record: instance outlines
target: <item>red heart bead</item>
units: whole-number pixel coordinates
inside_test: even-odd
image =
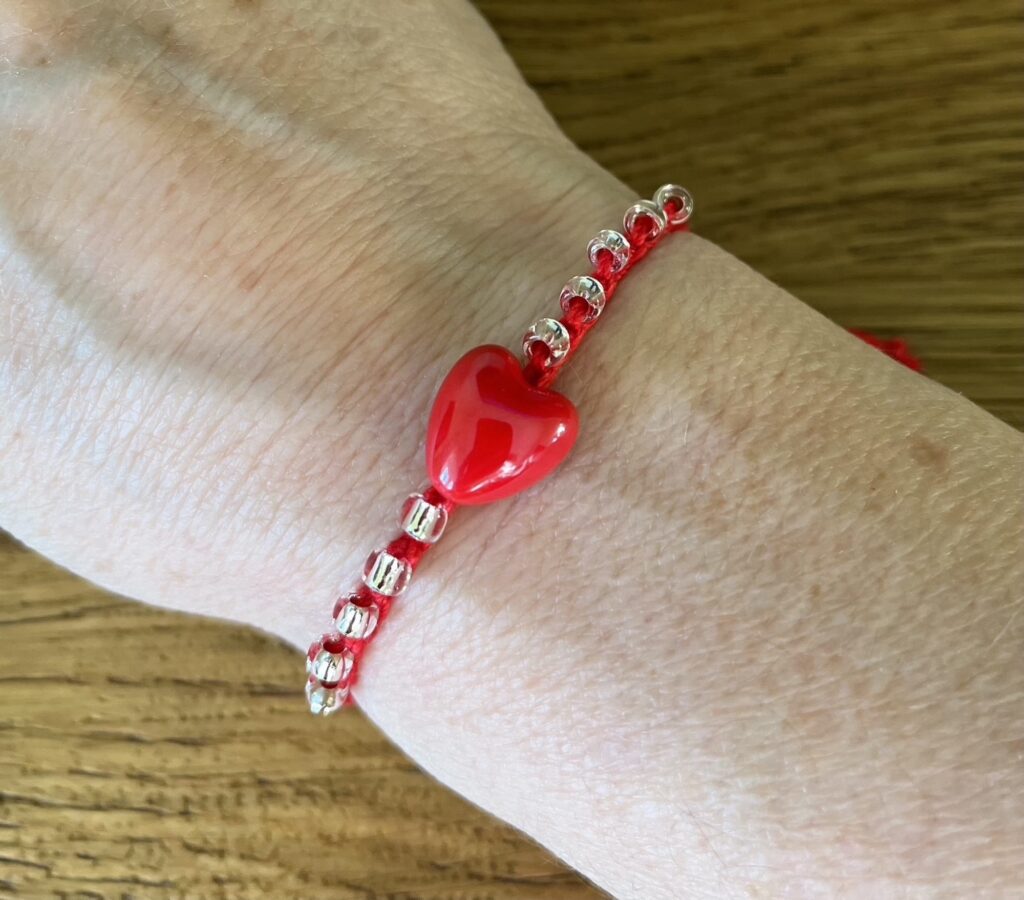
[[[489,345],[473,349],[457,362],[439,389],[429,420],[426,450],[427,469],[435,488],[458,505],[476,505],[506,498],[526,489],[543,479],[565,459],[578,435],[578,414],[572,403],[563,395],[529,385],[516,358],[504,347]]]

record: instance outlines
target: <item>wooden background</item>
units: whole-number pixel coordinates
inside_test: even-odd
[[[480,5],[570,135],[644,194],[669,177],[687,184],[699,199],[697,228],[842,324],[906,336],[927,362],[930,374],[1018,426],[1024,423],[1024,204],[1024,35],[1016,0],[752,0],[706,3],[689,0],[490,0]],[[0,896],[91,897],[372,898],[581,900],[599,895],[531,844],[428,780],[357,713],[331,723],[329,738],[295,694],[296,654],[268,639],[222,625],[142,608],[93,589],[0,536]],[[227,672],[258,673],[241,686],[225,678]]]

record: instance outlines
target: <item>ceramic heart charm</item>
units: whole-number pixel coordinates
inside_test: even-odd
[[[506,348],[489,344],[470,351],[457,362],[438,391],[429,421],[426,446],[427,471],[436,489],[458,505],[477,505],[507,498],[532,486],[552,472],[567,457],[578,435],[578,416],[574,405],[563,395],[528,384],[518,360]]]

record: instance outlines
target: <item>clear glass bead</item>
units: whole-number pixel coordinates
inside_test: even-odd
[[[381,549],[370,554],[364,567],[363,578],[364,583],[372,590],[385,596],[396,596],[400,594],[407,588],[412,576],[412,569],[408,562],[392,555],[385,550]]]
[[[408,497],[403,506],[400,521],[402,531],[419,542],[432,544],[441,538],[447,523],[448,515],[445,507],[430,503],[421,493],[414,493]]]
[[[325,716],[333,714],[342,708],[348,697],[349,691],[348,687],[340,686],[326,686],[314,681],[306,683],[306,694],[311,712],[315,715]]]
[[[563,313],[569,314],[573,301],[578,298],[586,302],[588,306],[586,321],[591,321],[597,318],[603,310],[606,300],[604,288],[600,282],[591,276],[574,276],[563,289],[560,296],[560,303]]]
[[[691,218],[694,208],[694,202],[691,194],[683,187],[673,184],[665,184],[658,188],[654,195],[654,202],[662,211],[671,225],[682,225]],[[674,212],[670,211],[670,205],[675,208]]]
[[[628,264],[631,253],[631,247],[628,240],[619,232],[612,230],[601,230],[588,244],[587,252],[589,261],[595,268],[599,265],[601,252],[606,251],[612,255],[612,272],[619,272]]]
[[[532,346],[537,340],[543,343],[548,347],[547,366],[557,365],[567,354],[570,348],[570,336],[568,330],[560,321],[550,318],[541,318],[534,323],[524,337],[523,344],[523,352],[529,360]]]
[[[334,623],[338,633],[347,638],[361,640],[367,639],[374,631],[377,625],[379,617],[379,610],[377,605],[373,603],[362,605],[355,602],[350,598],[343,604],[336,617]]]
[[[322,648],[309,662],[307,668],[310,674],[320,681],[329,684],[344,683],[351,674],[354,658],[351,652],[343,648],[335,652]]]
[[[631,234],[637,223],[640,219],[646,217],[651,219],[651,230],[650,235],[651,239],[659,237],[668,225],[668,219],[660,207],[651,200],[640,200],[633,204],[626,212],[624,218],[624,229],[627,235]]]

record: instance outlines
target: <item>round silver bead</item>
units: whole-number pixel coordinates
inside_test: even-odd
[[[307,669],[310,674],[320,681],[329,684],[336,684],[345,682],[351,673],[354,658],[351,652],[344,648],[336,652],[323,648],[307,663]]]
[[[600,315],[605,305],[606,297],[603,285],[597,280],[590,276],[574,276],[563,289],[560,296],[560,304],[564,313],[569,314],[573,301],[577,298],[584,300],[588,306],[586,321],[592,321]]]
[[[447,523],[448,515],[445,507],[430,503],[420,492],[409,496],[403,507],[400,522],[401,531],[420,542],[432,544],[441,538]]]
[[[326,716],[335,713],[343,707],[349,693],[348,687],[322,685],[316,682],[307,682],[306,689],[306,694],[310,710],[315,715]]]
[[[624,231],[628,236],[641,218],[646,217],[652,219],[650,238],[658,238],[668,226],[668,220],[666,215],[659,206],[650,200],[640,200],[633,204],[626,212],[624,216]]]
[[[370,554],[364,567],[363,578],[364,583],[372,590],[379,594],[386,596],[396,596],[402,593],[408,585],[412,575],[412,569],[408,562],[392,555],[385,550],[379,549]]]
[[[602,251],[608,251],[612,257],[612,272],[619,272],[628,264],[631,253],[631,247],[628,240],[619,232],[605,229],[601,231],[589,242],[587,250],[588,258],[591,263],[595,267],[599,265],[599,256]]]
[[[691,218],[694,208],[694,202],[691,194],[683,187],[672,184],[665,184],[658,188],[654,195],[654,202],[662,211],[671,225],[681,225],[685,223]],[[668,206],[669,202],[678,206],[675,212],[670,212]]]
[[[339,634],[350,639],[364,640],[371,636],[377,625],[379,618],[379,608],[374,602],[364,606],[354,602],[352,599],[348,599],[342,606],[334,620],[334,624]]]
[[[531,348],[535,342],[542,342],[547,346],[549,351],[546,361],[546,366],[552,366],[561,362],[570,350],[570,336],[568,330],[560,321],[550,318],[541,318],[532,325],[525,335],[523,341],[523,351],[525,356],[530,359]]]

